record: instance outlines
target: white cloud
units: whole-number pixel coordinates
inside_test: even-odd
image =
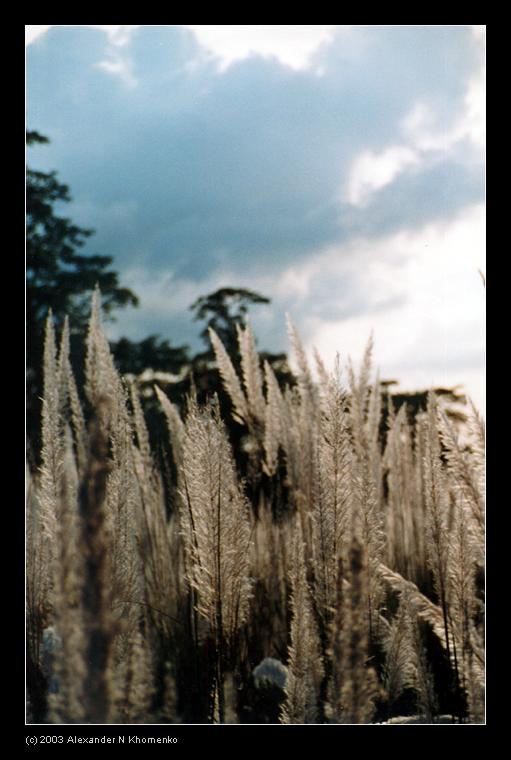
[[[110,74],[118,77],[129,87],[135,87],[137,84],[137,80],[133,73],[133,65],[132,60],[128,57],[123,55],[121,51],[116,47],[112,47],[107,58],[97,63],[96,66]]]
[[[184,25],[195,33],[200,43],[212,53],[221,59],[221,67],[225,69],[236,60],[241,60],[253,54],[276,57],[284,64],[294,69],[304,69],[310,65],[312,56],[323,43],[331,39],[337,25]]]
[[[462,130],[472,141],[477,146],[483,148],[485,144],[485,84],[482,70],[480,73],[473,77],[470,81],[465,99],[466,111]]]
[[[419,101],[402,121],[401,128],[408,142],[416,149],[424,152],[431,151],[452,151],[458,143],[468,138],[479,151],[484,147],[485,115],[485,28],[476,26],[472,30],[477,51],[478,63],[477,69],[467,83],[463,109],[453,124],[446,128],[432,105]]]
[[[478,270],[485,271],[484,227],[483,206],[475,205],[467,208],[454,219],[430,224],[418,230],[404,230],[390,236],[374,240],[360,239],[338,246],[332,246],[288,268],[276,277],[266,270],[250,272],[250,288],[271,298],[271,307],[254,309],[253,320],[256,333],[266,348],[274,331],[277,314],[289,311],[298,328],[312,362],[313,347],[317,348],[328,367],[332,366],[337,351],[345,361],[349,355],[356,364],[360,361],[369,336],[373,331],[375,342],[374,358],[381,378],[398,380],[400,389],[414,390],[440,386],[453,387],[460,384],[484,414],[484,365],[485,293]],[[199,295],[233,283],[236,279],[232,273],[225,271],[204,283],[179,282],[177,309],[184,308]],[[161,309],[168,309],[168,286],[161,288]],[[154,293],[144,293],[144,301],[158,302],[159,284]],[[132,287],[141,288],[136,277]],[[290,349],[284,344],[273,349]]]
[[[366,205],[372,194],[389,184],[401,173],[407,168],[418,163],[419,159],[415,151],[408,147],[396,145],[390,147],[379,153],[368,150],[363,151],[354,161],[347,184],[345,199],[354,206],[362,207]]]
[[[433,108],[422,102],[417,102],[411,110],[402,121],[401,128],[405,136],[414,147],[420,151],[437,150],[443,148],[447,148],[452,141],[452,136],[447,140],[445,131],[438,130],[436,123],[436,117]]]
[[[54,26],[63,26],[70,27],[85,26],[91,28],[99,29],[103,31],[107,34],[111,44],[121,47],[125,45],[129,42],[132,33],[140,25],[25,25],[26,35],[26,45],[28,46]]]
[[[194,32],[200,44],[220,60],[222,69],[226,68],[235,61],[243,59],[253,54],[276,57],[284,64],[294,69],[304,69],[310,66],[311,58],[321,45],[331,39],[338,25],[180,25]],[[111,43],[119,48],[129,43],[132,32],[141,25],[84,25],[105,31]],[[49,29],[52,25],[44,26],[26,26],[26,45],[30,44]]]
[[[235,61],[244,59],[253,54],[275,57],[282,63],[296,70],[310,68],[312,57],[321,45],[332,38],[336,25],[179,25],[193,32],[206,53],[217,58],[222,71],[226,69]],[[133,73],[130,59],[123,53],[130,40],[133,33],[141,25],[81,25],[101,30],[107,34],[111,49],[108,58],[98,63],[98,67],[110,74],[117,76],[132,88],[137,83]],[[26,45],[28,46],[50,29],[52,25],[44,26],[26,26]],[[194,63],[192,60],[187,66],[193,67]],[[322,73],[318,66],[317,73]]]
[[[410,145],[415,149],[423,154],[435,151],[440,151],[444,154],[452,152],[461,141],[468,139],[477,149],[482,149],[484,145],[484,117],[485,99],[483,73],[480,71],[469,80],[464,100],[464,109],[457,120],[447,128],[442,125],[433,107],[422,102],[417,102],[401,123],[402,132]]]
[[[140,25],[41,25],[37,26],[31,25],[26,25],[26,46],[30,45],[54,26],[84,26],[106,32],[110,48],[107,58],[97,63],[97,67],[112,75],[119,77],[128,87],[133,87],[138,83],[133,74],[131,59],[122,51],[129,42],[133,33]]]
[[[345,362],[349,355],[358,366],[370,333],[375,333],[374,366],[379,370],[381,379],[398,379],[400,389],[410,390],[461,385],[484,415],[484,366],[485,292],[477,269],[485,270],[483,206],[477,205],[466,209],[452,221],[432,223],[419,230],[404,230],[391,236],[374,240],[361,239],[330,247],[287,269],[277,277],[265,270],[251,272],[248,287],[269,297],[272,306],[254,308],[252,319],[256,334],[265,348],[290,350],[286,343],[270,346],[277,319],[282,319],[281,335],[285,310],[289,311],[301,335],[312,364],[313,348],[317,348],[326,365],[332,367],[337,351]],[[190,319],[189,306],[198,296],[240,281],[227,269],[201,282],[178,279],[171,273],[157,278],[143,269],[123,273],[123,282],[141,297],[141,308],[124,315],[121,323],[107,327],[112,338],[128,333],[137,339],[147,335],[147,324],[164,325],[176,318]]]
[[[107,33],[110,43],[118,47],[123,47],[128,44],[134,31],[139,28],[140,25],[95,25],[91,28],[101,29]]]
[[[38,38],[44,34],[47,30],[51,28],[51,25],[25,25],[25,31],[26,45],[28,46]]]
[[[445,223],[433,223],[418,231],[405,231],[376,241],[360,240],[340,248],[332,248],[280,278],[280,283],[300,282],[300,289],[291,308],[293,317],[302,332],[310,355],[315,345],[327,364],[332,365],[336,352],[359,362],[369,335],[373,330],[375,341],[375,362],[382,378],[399,380],[401,388],[413,390],[433,386],[452,386],[461,383],[480,409],[484,409],[484,315],[485,293],[478,271],[484,268],[483,206],[475,206],[467,209],[455,219]],[[340,306],[346,300],[348,316],[334,319],[325,316]],[[353,309],[352,298],[362,301],[358,314]],[[320,292],[324,300],[319,311],[315,302]]]
[[[485,102],[484,27],[471,27],[479,59],[477,69],[467,82],[463,106],[457,118],[447,126],[432,102],[417,101],[401,122],[400,129],[403,143],[390,146],[379,152],[373,151],[368,147],[355,157],[344,189],[343,200],[361,208],[368,205],[374,193],[393,182],[401,173],[415,166],[433,160],[444,160],[449,155],[453,155],[459,145],[467,141],[475,148],[473,154],[463,148],[463,162],[474,160],[480,163],[485,143]]]

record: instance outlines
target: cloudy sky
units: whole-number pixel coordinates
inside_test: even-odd
[[[375,340],[375,362],[383,379],[398,379],[402,389],[461,384],[480,408],[484,409],[484,289],[478,269],[485,271],[484,224],[484,82],[485,29],[481,26],[182,25],[152,26],[26,26],[26,126],[50,137],[50,145],[30,148],[27,159],[31,168],[55,169],[74,195],[64,212],[77,223],[97,230],[86,250],[111,255],[124,283],[140,295],[141,307],[118,312],[118,322],[108,328],[110,337],[142,338],[153,332],[196,350],[199,327],[188,308],[195,299],[222,286],[246,287],[272,298],[272,306],[253,308],[252,320],[261,349],[288,350],[284,313],[289,312],[310,352],[314,346],[331,366],[336,352],[359,361],[371,330]]]

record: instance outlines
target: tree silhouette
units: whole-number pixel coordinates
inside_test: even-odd
[[[236,370],[240,373],[240,359],[238,346],[237,327],[246,327],[249,307],[253,305],[271,303],[270,299],[256,292],[241,288],[226,287],[199,298],[189,308],[195,312],[195,320],[206,321],[205,326],[200,334],[207,347],[205,351],[196,355],[192,361],[192,369],[199,398],[203,399],[216,393],[226,405],[230,404],[223,390],[223,385],[215,365],[215,355],[211,345],[208,331],[211,326],[221,340]],[[267,360],[274,369],[277,379],[282,386],[295,383],[287,363],[287,354],[281,353],[259,352],[261,361]]]
[[[271,301],[266,297],[252,291],[240,288],[222,288],[196,300],[190,307],[195,313],[195,320],[206,320],[206,325],[200,334],[207,346],[210,346],[208,330],[210,327],[214,329],[229,354],[237,354],[237,338],[236,325],[243,327],[246,323],[249,305],[254,304],[267,304]]]
[[[90,293],[98,284],[102,294],[104,314],[108,315],[116,308],[138,304],[138,298],[132,291],[119,285],[118,273],[109,268],[113,259],[107,256],[79,254],[79,250],[93,233],[93,230],[79,227],[69,219],[56,213],[56,204],[71,202],[69,187],[58,180],[57,171],[43,172],[27,168],[26,179],[26,351],[27,373],[27,432],[30,438],[37,434],[42,380],[41,373],[45,319],[51,308],[56,328],[61,327],[67,314],[70,325],[72,358],[81,350],[90,308]],[[48,138],[35,131],[26,131],[27,147],[49,143]]]

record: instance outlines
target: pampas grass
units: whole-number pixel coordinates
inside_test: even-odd
[[[317,722],[317,708],[319,693],[319,687],[323,671],[317,627],[313,616],[311,595],[306,575],[305,551],[300,520],[297,520],[293,538],[293,550],[290,576],[291,584],[291,610],[292,614],[288,658],[288,676],[285,688],[286,698],[282,711],[282,723],[295,723],[302,724]]]
[[[373,375],[371,338],[359,369],[338,359],[330,373],[316,353],[316,382],[295,326],[287,324],[297,369],[294,387],[281,387],[270,364],[260,360],[251,326],[237,328],[239,357],[230,357],[215,331],[208,331],[233,418],[224,418],[216,396],[200,405],[193,391],[179,408],[158,387],[154,388],[167,424],[173,466],[166,468],[174,510],[166,510],[164,480],[153,455],[137,385],[119,376],[101,325],[99,291],[94,292],[85,353],[85,384],[78,388],[69,359],[69,327],[66,321],[58,343],[50,314],[46,326],[39,471],[27,471],[27,719],[34,722],[72,723],[243,722],[278,720],[282,723],[364,723],[396,720],[405,699],[411,721],[433,723],[448,714],[452,722],[484,722],[484,422],[472,405],[462,437],[432,391],[426,409],[412,421],[404,408],[383,410],[380,383]],[[275,662],[287,678],[265,696],[254,682],[253,669],[262,661]],[[57,642],[48,660],[47,642]]]

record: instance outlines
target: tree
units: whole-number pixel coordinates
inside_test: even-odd
[[[82,329],[88,317],[90,291],[98,284],[103,297],[103,309],[107,315],[114,309],[128,305],[138,306],[138,297],[130,290],[119,286],[117,273],[108,268],[112,262],[112,257],[96,255],[80,255],[77,251],[95,231],[88,229],[80,228],[68,219],[57,215],[54,207],[57,202],[71,202],[68,186],[59,182],[55,170],[48,173],[27,169],[27,182],[26,199],[27,217],[26,236],[27,240],[26,263],[28,321],[31,330],[40,329],[50,307],[58,324],[68,314],[73,329]],[[38,143],[47,143],[48,139],[35,132],[27,132],[27,145]]]
[[[151,335],[138,342],[132,341],[124,336],[115,342],[111,342],[111,347],[118,371],[122,374],[132,374],[139,377],[149,370],[157,373],[161,372],[176,376],[181,374],[184,366],[190,364],[186,346],[172,347],[168,340],[163,340],[157,335]]]
[[[249,304],[267,304],[271,301],[264,296],[249,290],[238,288],[221,288],[213,293],[199,298],[189,307],[195,311],[195,320],[207,320],[206,327],[201,331],[201,336],[207,345],[210,345],[208,331],[210,327],[214,329],[229,354],[233,355],[237,353],[237,338],[236,325],[243,327],[246,323]]]
[[[192,363],[198,394],[209,395],[216,393],[222,396],[223,388],[217,369],[211,369],[216,357],[211,345],[208,331],[211,326],[221,340],[237,371],[240,372],[240,360],[238,346],[237,327],[246,327],[249,305],[272,303],[269,298],[253,291],[240,288],[221,288],[214,292],[199,298],[189,308],[195,312],[195,320],[206,320],[206,325],[200,334],[207,347],[206,351],[195,356]],[[294,384],[294,379],[287,364],[287,357],[285,353],[260,352],[261,361],[267,360],[273,368],[280,385]]]
[[[138,298],[132,291],[119,285],[118,273],[109,268],[113,260],[110,256],[84,255],[78,252],[94,231],[74,225],[71,220],[56,213],[56,204],[71,202],[68,186],[60,182],[55,171],[47,172],[37,171],[27,168],[26,179],[26,344],[27,378],[27,432],[30,438],[37,434],[42,383],[41,371],[45,320],[50,308],[57,328],[63,324],[65,316],[69,316],[72,356],[81,351],[90,307],[90,293],[97,284],[102,292],[104,313],[108,315],[116,308],[138,304]],[[35,131],[26,131],[27,146],[49,143],[48,138]]]

